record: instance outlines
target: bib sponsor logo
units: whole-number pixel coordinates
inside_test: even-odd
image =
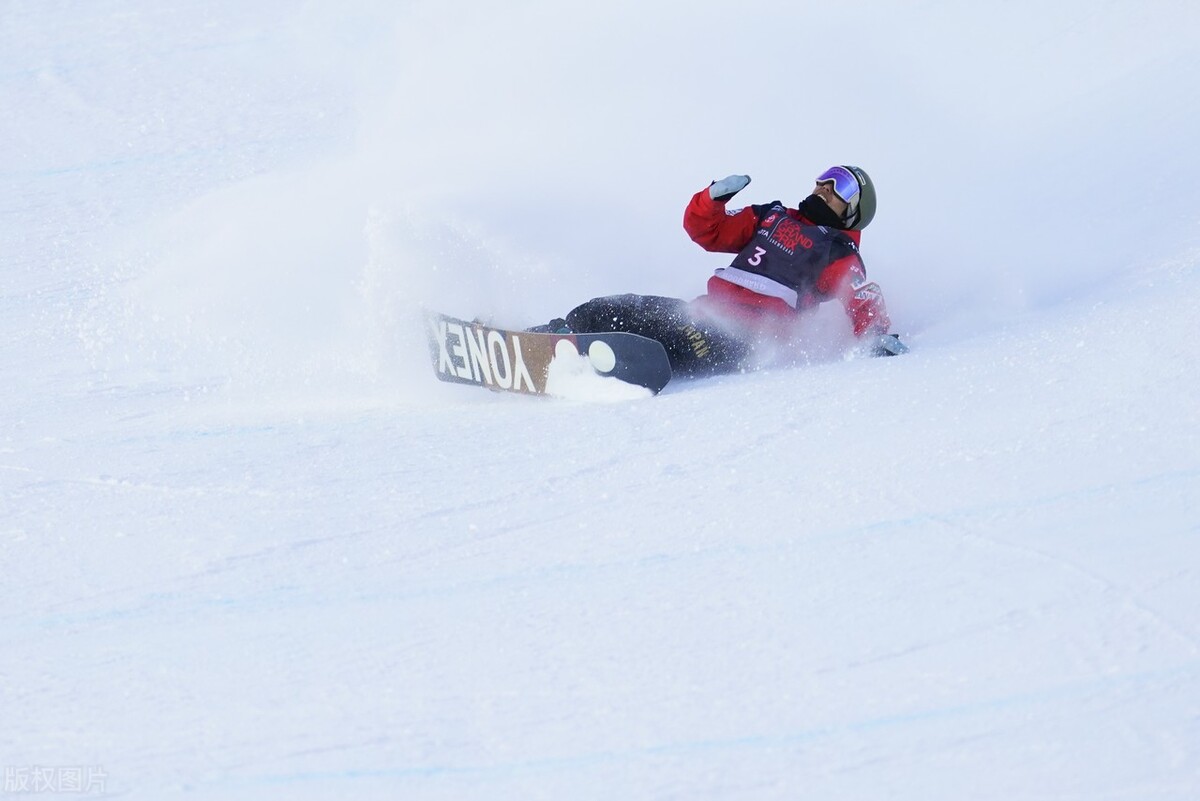
[[[807,250],[812,248],[814,244],[813,240],[804,233],[800,225],[789,219],[783,219],[771,233],[771,240],[789,253],[794,253],[798,246]]]
[[[520,335],[511,332],[507,337],[500,331],[449,322],[443,319],[430,320],[433,336],[438,345],[437,372],[454,380],[460,380],[510,390],[536,392],[532,378],[525,362]]]

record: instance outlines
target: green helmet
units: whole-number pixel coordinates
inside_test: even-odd
[[[854,220],[850,230],[862,230],[871,222],[875,215],[877,206],[876,191],[873,183],[867,173],[859,167],[847,165],[846,168],[853,173],[860,187],[857,204],[851,211],[849,219]]]
[[[816,178],[817,183],[831,183],[835,192],[848,206],[845,218],[848,230],[862,230],[872,221],[876,211],[876,192],[872,181],[865,171],[858,167],[849,165],[839,165],[829,169]]]

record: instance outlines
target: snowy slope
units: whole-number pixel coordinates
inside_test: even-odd
[[[781,11],[768,30],[722,4],[478,4],[448,17],[439,5],[168,2],[10,2],[0,7],[0,98],[26,122],[2,142],[0,358],[0,757],[7,796],[58,789],[78,771],[109,795],[136,798],[1194,799],[1200,792],[1200,410],[1191,307],[1200,289],[1200,196],[1177,177],[1196,173],[1197,114],[1185,105],[1200,79],[1191,4],[932,4]],[[804,368],[675,384],[652,401],[540,402],[436,384],[424,359],[414,313],[420,303],[515,323],[545,319],[596,293],[635,291],[695,295],[718,258],[698,252],[678,227],[683,204],[706,181],[735,170],[756,175],[746,202],[798,198],[811,174],[834,160],[859,160],[878,180],[883,204],[863,250],[914,353],[885,361],[823,356]],[[863,82],[849,132],[803,105],[796,72],[817,86],[845,70],[810,48],[852,29]],[[771,125],[743,125],[738,114],[768,105]]]

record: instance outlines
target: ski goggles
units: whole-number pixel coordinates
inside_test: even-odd
[[[834,166],[824,172],[815,179],[817,184],[832,183],[834,191],[840,199],[853,207],[860,189],[858,181],[854,174],[843,166]]]

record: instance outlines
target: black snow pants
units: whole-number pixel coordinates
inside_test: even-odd
[[[667,297],[626,294],[593,299],[573,309],[565,318],[571,330],[578,333],[630,332],[654,339],[663,344],[675,373],[697,376],[736,372],[748,366],[752,355],[752,345],[721,326],[696,314],[685,300]]]

